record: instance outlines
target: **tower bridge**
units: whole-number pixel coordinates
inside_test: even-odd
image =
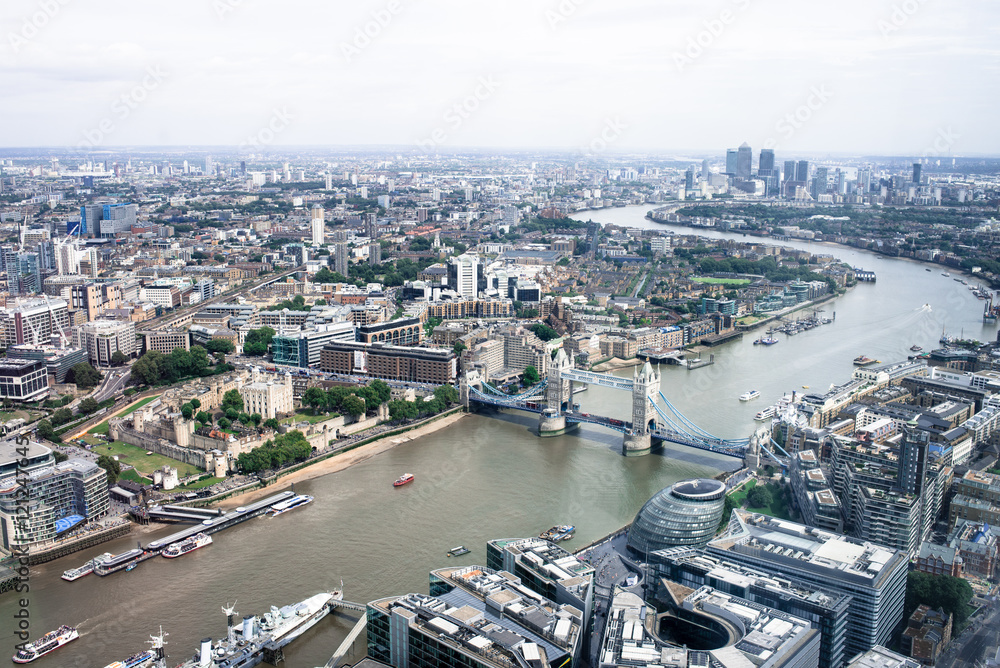
[[[724,439],[713,435],[690,420],[672,405],[660,389],[661,376],[648,362],[634,371],[632,379],[574,369],[571,359],[560,349],[541,382],[519,394],[509,395],[489,385],[479,373],[474,371],[463,376],[460,382],[461,399],[468,408],[472,403],[503,408],[511,408],[539,414],[539,437],[557,436],[577,428],[581,423],[594,424],[623,433],[622,455],[639,456],[650,453],[652,449],[668,442],[745,459],[755,467],[762,454],[782,463],[782,459],[763,446],[770,440],[762,433],[743,439]],[[632,392],[631,420],[582,412],[573,403],[573,382]]]

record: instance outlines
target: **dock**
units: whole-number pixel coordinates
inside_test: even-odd
[[[708,360],[701,359],[689,361],[687,365],[688,370],[692,370],[715,364],[714,363],[714,354],[710,355]]]
[[[341,607],[353,609],[357,606],[363,614],[327,663],[321,668],[337,668],[342,661],[344,660],[358,638],[365,629],[367,621],[367,615],[365,614],[366,606],[343,601],[335,601],[330,604],[330,608]]]
[[[279,502],[289,499],[295,495],[294,491],[288,490],[214,517],[214,519],[207,518],[196,524],[170,535],[147,544],[143,549],[147,551],[158,553],[171,544],[185,539],[199,533],[212,534],[232,527],[254,517],[264,514],[270,507]]]
[[[208,519],[213,519],[223,515],[224,511],[216,509],[198,508],[188,507],[177,505],[166,504],[151,507],[148,512],[149,519],[160,522],[180,522],[201,523]]]

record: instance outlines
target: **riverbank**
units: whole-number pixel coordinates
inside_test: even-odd
[[[416,428],[401,434],[391,434],[366,444],[338,454],[300,469],[280,478],[277,483],[229,497],[219,503],[217,507],[226,510],[237,507],[275,493],[275,487],[310,480],[343,470],[399,446],[450,426],[469,415],[463,411],[424,424]]]

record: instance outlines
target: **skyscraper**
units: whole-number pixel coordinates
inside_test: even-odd
[[[746,180],[750,179],[752,171],[752,149],[745,141],[739,148],[737,154],[737,172],[736,174],[738,178]]]
[[[381,246],[379,242],[374,242],[369,245],[369,265],[377,265],[381,264]]]
[[[331,256],[333,263],[333,271],[341,274],[345,277],[349,277],[349,251],[347,242],[338,242],[333,245],[333,252]]]
[[[709,161],[707,158],[702,161],[701,174],[701,180],[708,180],[709,170]]]
[[[690,166],[685,172],[685,190],[689,192],[694,189],[694,166]]]
[[[828,169],[824,167],[818,167],[812,183],[812,196],[815,200],[827,193],[828,183]]]
[[[784,170],[783,181],[796,180],[796,165],[795,161],[784,161]]]
[[[869,192],[871,188],[872,173],[871,169],[866,168],[858,170],[858,188],[861,193],[865,194]]]
[[[913,163],[912,168],[912,181],[916,184],[920,184],[921,180],[921,171],[922,167],[921,163]]]
[[[805,183],[808,179],[809,171],[809,163],[805,160],[801,160],[797,162],[795,176],[795,180]]]
[[[726,171],[725,173],[731,176],[735,176],[738,168],[738,158],[737,149],[728,149],[726,155]]]
[[[324,242],[325,227],[324,210],[322,206],[315,204],[311,211],[311,221],[312,243],[316,246],[321,246]]]
[[[758,172],[760,176],[771,176],[775,167],[775,157],[773,149],[761,149],[759,157],[759,168]]]

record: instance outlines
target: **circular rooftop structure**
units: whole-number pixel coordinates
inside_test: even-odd
[[[701,478],[681,481],[659,492],[647,501],[637,514],[628,531],[627,544],[632,551],[644,555],[657,550],[680,546],[704,546],[715,534],[721,521],[725,503],[726,486],[718,480]]]

